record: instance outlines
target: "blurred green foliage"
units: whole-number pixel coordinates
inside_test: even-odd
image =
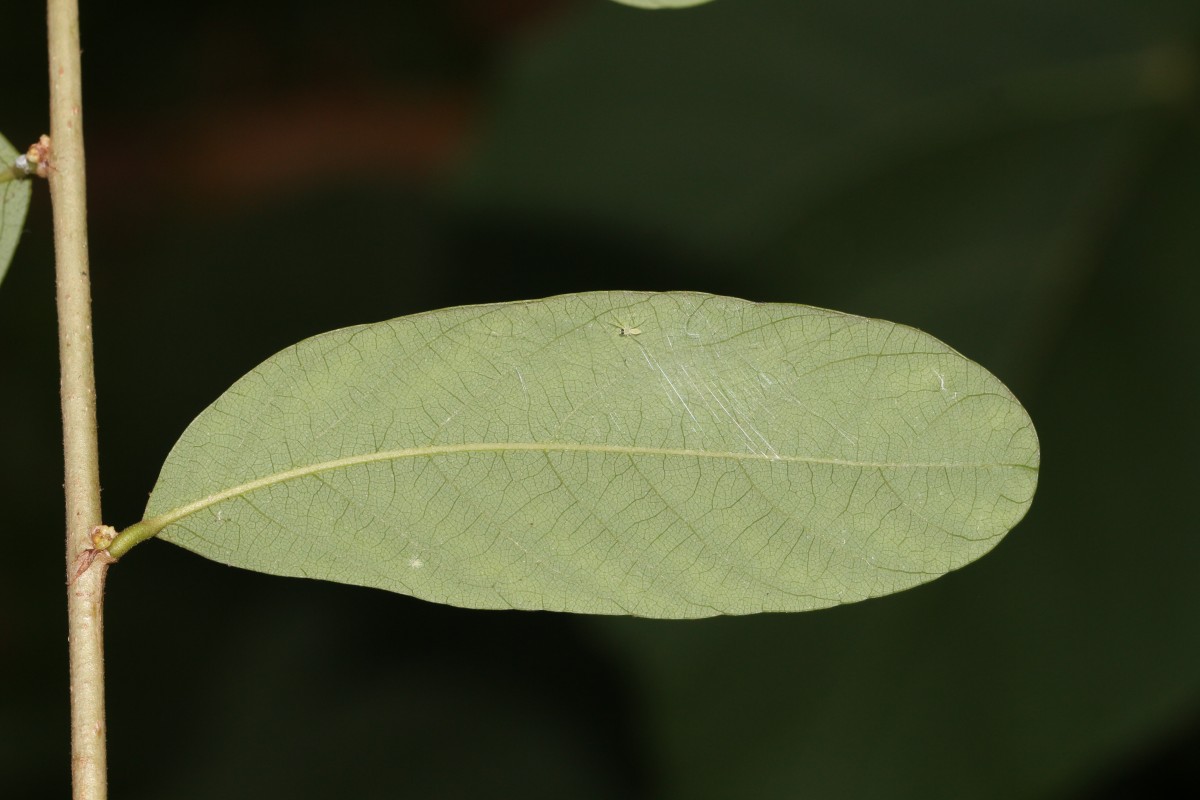
[[[1190,505],[1200,433],[1194,306],[1200,248],[1200,9],[1194,1],[727,0],[688,12],[640,15],[607,2],[283,3],[164,6],[139,0],[121,11],[89,5],[83,21],[105,514],[115,526],[136,520],[167,448],[193,415],[263,356],[314,332],[436,307],[600,288],[704,290],[762,300],[809,303],[916,325],[945,340],[1004,379],[1030,410],[1043,441],[1042,481],[1032,514],[988,558],[928,586],[885,599],[812,614],[674,623],[455,610],[375,592],[239,573],[151,542],[109,575],[110,768],[116,797],[479,796],[729,798],[1103,798],[1142,793],[1183,766],[1200,738],[1200,602],[1192,573],[1200,552]],[[68,761],[57,413],[48,205],[40,191],[0,298],[0,480],[15,537],[0,578],[0,659],[10,691],[0,703],[0,779],[14,797],[63,796]],[[14,142],[34,141],[44,124],[43,58],[36,37],[15,37],[0,55],[9,80],[0,125]],[[38,31],[41,10],[14,8],[9,26]]]

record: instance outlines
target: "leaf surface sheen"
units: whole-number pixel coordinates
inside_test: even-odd
[[[1011,393],[985,370],[925,333],[896,324],[797,305],[761,304],[707,294],[599,292],[525,302],[454,308],[325,333],[283,350],[238,381],[191,424],[167,458],[146,515],[169,522],[161,537],[215,560],[256,571],[373,586],[464,607],[537,609],[672,618],[814,609],[891,593],[931,580],[986,553],[1027,511],[1036,487],[1040,449],[1030,419]]]

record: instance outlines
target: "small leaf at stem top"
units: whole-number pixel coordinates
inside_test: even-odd
[[[712,0],[615,0],[615,2],[625,5],[640,8],[653,10],[666,9],[679,9],[691,7],[712,2]]]

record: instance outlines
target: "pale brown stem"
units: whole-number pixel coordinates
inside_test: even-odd
[[[64,443],[68,601],[73,797],[77,800],[103,800],[107,795],[103,652],[103,587],[108,564],[100,559],[78,576],[78,565],[91,545],[90,531],[101,523],[95,393],[86,220],[86,196],[78,8],[76,0],[48,0],[48,32],[50,83],[51,156],[49,178],[53,210],[59,328],[60,369]]]

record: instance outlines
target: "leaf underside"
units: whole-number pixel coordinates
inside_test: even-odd
[[[22,179],[10,179],[0,183],[0,284],[6,274],[23,230],[32,190],[31,181]],[[10,176],[12,166],[19,154],[4,137],[0,135],[0,172]]]
[[[273,574],[317,578],[385,589],[463,607],[536,609],[673,618],[815,609],[904,590],[962,566],[989,551],[1026,513],[1035,491],[1040,454],[1036,433],[1023,407],[995,377],[934,338],[905,326],[798,305],[762,304],[704,294],[600,292],[517,303],[455,308],[325,333],[279,352],[237,382],[190,425],[166,460],[146,514],[167,524],[161,537],[222,563]]]

